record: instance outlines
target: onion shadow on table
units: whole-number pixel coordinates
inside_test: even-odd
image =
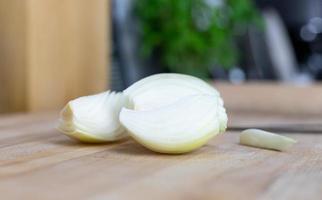
[[[107,142],[95,143],[88,143],[79,141],[64,135],[64,137],[62,137],[56,140],[52,141],[50,141],[50,143],[63,146],[83,147],[94,146],[104,146],[119,145],[124,143],[128,141],[128,138],[124,138],[120,140],[116,141]]]
[[[110,152],[113,152],[119,154],[123,154],[131,156],[131,155],[138,156],[144,156],[156,158],[176,158],[180,157],[181,158],[195,156],[202,155],[208,149],[208,145],[204,145],[204,146],[200,148],[187,153],[172,154],[155,152],[141,145],[133,140],[129,140],[129,141],[118,146],[112,147],[114,148],[109,149]]]
[[[123,143],[118,146],[116,146],[113,148],[109,149],[109,151],[120,154],[132,155],[141,156],[160,156],[164,154],[154,152],[148,149],[134,141],[130,139],[125,143]]]

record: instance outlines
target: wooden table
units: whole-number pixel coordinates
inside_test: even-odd
[[[164,199],[212,199],[250,200],[255,199],[267,200],[271,199],[278,200],[317,200],[322,198],[322,134],[299,133],[288,135],[300,141],[294,147],[287,152],[281,152],[252,148],[238,144],[238,132],[228,132],[210,141],[206,146],[190,154],[178,155],[167,155],[157,154],[145,149],[130,139],[121,142],[102,145],[87,145],[75,142],[59,133],[53,128],[57,115],[53,114],[21,115],[13,115],[0,118],[0,189],[1,199],[54,199],[149,199],[153,200]],[[260,122],[267,123],[267,120],[279,119],[273,116],[243,115],[231,115],[231,123],[241,125],[245,122]],[[305,119],[295,119],[293,120],[309,121],[309,117]]]

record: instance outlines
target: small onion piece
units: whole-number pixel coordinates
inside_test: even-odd
[[[125,130],[121,125],[119,121],[119,115],[121,108],[127,104],[126,97],[122,93],[118,93],[107,91],[99,94],[88,96],[78,98],[69,102],[61,112],[61,116],[57,127],[61,132],[74,139],[84,142],[88,142],[97,143],[101,142],[114,141],[122,138],[126,136]]]
[[[240,137],[240,144],[261,148],[270,149],[281,151],[284,151],[291,147],[291,146],[297,142],[293,139],[288,137],[269,132],[258,129],[248,129],[241,132]]]
[[[130,135],[141,144],[151,150],[162,153],[170,153],[172,154],[189,152],[198,148],[205,144],[210,139],[214,136],[220,133],[220,121],[218,117],[219,113],[219,100],[213,95],[195,95],[191,96],[187,96],[169,105],[164,106],[151,110],[133,110],[125,108],[122,109],[120,115],[120,121],[129,132]]]

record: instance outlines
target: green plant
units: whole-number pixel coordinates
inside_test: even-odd
[[[256,9],[250,0],[221,0],[213,1],[217,5],[210,5],[208,0],[136,0],[134,10],[138,19],[142,37],[141,50],[142,54],[146,57],[157,55],[159,62],[173,72],[185,73],[205,78],[209,75],[209,68],[214,65],[218,65],[227,68],[231,67],[237,63],[238,59],[238,52],[234,41],[236,34],[243,32],[248,25],[255,23],[260,24],[260,18]]]

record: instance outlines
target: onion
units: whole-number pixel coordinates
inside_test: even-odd
[[[257,129],[248,129],[241,132],[240,137],[240,143],[245,145],[262,148],[271,149],[275,150],[282,151],[286,150],[296,143],[294,139],[284,136],[269,132]]]
[[[82,97],[69,102],[62,111],[59,122],[58,129],[66,135],[78,140],[85,142],[104,142],[117,140],[127,136],[125,129],[136,140],[141,144],[154,151],[165,153],[183,153],[191,151],[200,147],[206,143],[209,139],[218,134],[224,132],[227,126],[227,115],[221,98],[218,91],[208,84],[200,79],[186,75],[168,73],[170,74],[158,74],[143,79],[135,83],[121,93],[116,93],[108,91],[95,95]]]
[[[154,151],[162,153],[183,153],[191,151],[200,147],[206,143],[212,137],[220,133],[220,119],[218,118],[220,110],[220,101],[213,95],[195,95],[193,96],[187,96],[169,105],[150,110],[144,110],[140,111],[123,108],[120,115],[120,121],[126,128],[134,139],[144,146]]]
[[[150,76],[139,81],[135,83],[125,90],[124,93],[128,98],[130,102],[130,108],[133,108],[135,110],[149,110],[161,107],[172,103],[184,97],[194,95],[198,95],[205,94],[213,96],[214,101],[218,101],[219,105],[219,114],[218,116],[221,122],[220,125],[220,131],[224,132],[227,126],[227,117],[225,108],[223,106],[223,101],[220,96],[218,91],[207,83],[200,79],[192,76],[180,74],[172,73],[165,73],[163,74],[158,74]]]
[[[90,96],[81,97],[71,101],[64,108],[61,113],[61,117],[59,121],[58,129],[63,133],[72,138],[77,139],[84,142],[101,142],[112,141],[120,139],[126,135],[124,129],[119,122],[119,114],[122,107],[126,105],[127,102],[125,96],[121,93],[117,93],[108,91],[102,93]]]

